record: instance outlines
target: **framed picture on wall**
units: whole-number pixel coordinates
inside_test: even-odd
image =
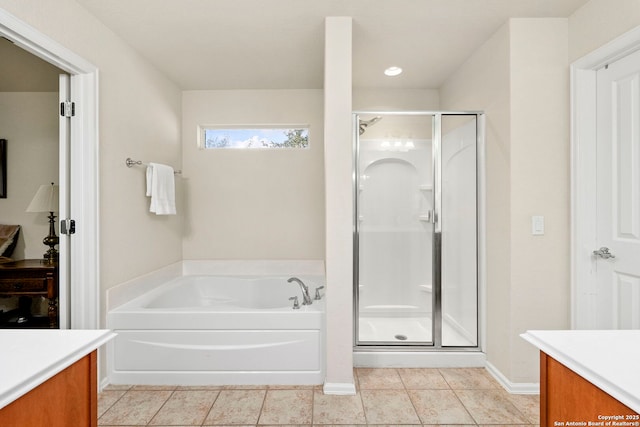
[[[0,139],[0,198],[7,198],[7,141],[4,139]]]

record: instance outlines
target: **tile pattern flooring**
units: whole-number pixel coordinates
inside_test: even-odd
[[[539,425],[539,395],[509,395],[483,368],[420,369],[384,369],[356,368],[354,372],[357,389],[356,396],[323,395],[321,386],[205,386],[201,387],[109,386],[99,394],[99,426],[239,426],[296,425],[302,426],[319,425],[325,427],[332,425],[461,425],[522,426]]]

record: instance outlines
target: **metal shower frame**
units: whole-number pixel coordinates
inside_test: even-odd
[[[402,111],[358,110],[352,112],[353,124],[353,172],[352,176],[353,194],[353,304],[354,320],[353,324],[354,342],[354,351],[377,351],[381,350],[404,351],[481,351],[483,347],[484,329],[482,318],[484,303],[484,270],[484,202],[480,198],[484,193],[484,159],[485,113],[481,111]],[[432,116],[433,190],[433,210],[434,220],[432,257],[433,261],[432,328],[432,341],[423,343],[385,342],[378,342],[370,344],[359,342],[359,294],[358,290],[359,276],[359,252],[358,193],[359,179],[358,175],[359,145],[359,119],[360,115],[389,116]],[[440,215],[442,207],[441,192],[442,188],[441,175],[442,116],[476,116],[476,274],[477,345],[464,347],[442,346],[442,286],[441,257],[442,243]]]

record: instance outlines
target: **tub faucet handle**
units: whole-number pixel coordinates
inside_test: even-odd
[[[297,296],[293,296],[288,299],[291,301],[293,301],[293,309],[299,309],[300,307],[299,303],[298,298]]]
[[[320,290],[325,288],[323,287],[325,286],[315,287],[315,295],[314,299],[316,300],[320,300],[322,296],[321,297]]]

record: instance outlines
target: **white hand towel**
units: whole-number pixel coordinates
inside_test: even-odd
[[[166,165],[154,163],[149,163],[146,173],[147,183],[146,195],[151,198],[150,207],[150,211],[159,215],[171,215],[176,214],[175,199],[175,190],[174,171],[172,167]]]

